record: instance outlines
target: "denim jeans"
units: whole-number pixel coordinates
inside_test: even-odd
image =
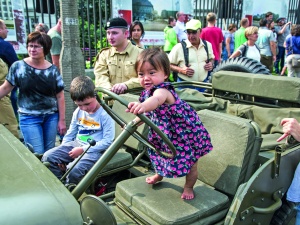
[[[58,121],[58,113],[38,115],[29,115],[20,113],[19,118],[20,128],[24,138],[25,143],[31,144],[33,148],[36,153],[42,154],[46,151],[54,147],[56,138]]]
[[[282,70],[284,66],[285,54],[285,48],[281,46],[278,46],[278,50],[279,50],[277,55],[276,56],[276,60],[274,64],[275,70],[276,73],[280,73]],[[279,67],[279,61],[280,63],[280,70]]]
[[[66,178],[66,183],[78,184],[85,175],[92,167],[100,157],[103,154],[99,152],[85,153],[79,162],[75,162],[80,158],[74,159],[69,156],[69,152],[75,147],[79,147],[81,145],[77,141],[68,142],[63,144],[48,151],[43,155],[42,162],[49,162],[50,166],[49,168],[52,173],[60,180],[62,176],[66,172],[59,169],[58,164],[66,164],[68,170],[76,163],[77,163],[70,172]]]
[[[228,53],[226,47],[224,47],[222,54],[222,60],[224,61],[228,59]],[[233,48],[231,49],[230,50],[231,55],[234,51],[234,48]]]

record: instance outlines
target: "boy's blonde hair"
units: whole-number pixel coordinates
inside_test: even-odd
[[[243,27],[246,26],[247,23],[249,23],[249,19],[247,18],[243,18],[242,20],[241,18],[240,25],[241,26]]]
[[[210,22],[214,22],[216,19],[217,18],[215,13],[211,12],[207,14],[206,19],[206,20]]]
[[[135,68],[138,73],[139,68],[146,62],[147,62],[157,70],[162,70],[166,76],[167,74],[168,78],[170,74],[170,62],[166,53],[161,49],[157,47],[152,47],[154,48],[148,48],[142,51],[139,55],[136,62],[135,67]]]

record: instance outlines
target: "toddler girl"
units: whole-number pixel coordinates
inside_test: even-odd
[[[139,56],[136,63],[136,68],[141,85],[145,90],[141,93],[140,102],[130,102],[126,111],[136,114],[145,113],[157,127],[165,133],[172,142],[176,149],[176,155],[173,159],[162,156],[150,149],[148,150],[151,161],[156,171],[155,175],[146,178],[146,182],[150,184],[154,184],[166,177],[171,178],[186,176],[186,181],[183,192],[181,196],[182,199],[194,199],[193,187],[197,179],[197,160],[202,156],[210,152],[212,148],[210,137],[195,110],[191,108],[188,104],[180,99],[176,93],[171,83],[166,82],[170,73],[170,63],[166,54],[160,48],[147,48]],[[154,131],[150,128],[148,137],[150,142],[158,149],[171,153],[170,149]]]

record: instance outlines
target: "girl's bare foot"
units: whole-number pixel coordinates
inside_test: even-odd
[[[194,188],[184,187],[184,190],[181,196],[182,199],[190,200],[194,198],[194,194],[193,189]]]
[[[154,184],[162,180],[163,178],[163,177],[157,174],[154,175],[150,177],[147,177],[146,180],[147,183],[150,184]]]

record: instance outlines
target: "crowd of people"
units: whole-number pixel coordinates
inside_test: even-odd
[[[0,56],[7,66],[7,74],[0,87],[0,105],[12,90],[18,89],[18,121],[25,142],[31,145],[36,153],[43,154],[42,161],[49,162],[51,171],[59,178],[82,153],[88,152],[76,166],[75,170],[67,176],[67,183],[78,183],[114,140],[114,124],[111,118],[103,109],[97,101],[98,96],[94,92],[95,86],[106,88],[117,94],[121,94],[130,89],[137,87],[144,87],[139,102],[130,102],[127,111],[136,114],[146,113],[156,125],[163,128],[175,145],[177,155],[174,160],[158,157],[157,153],[149,150],[150,159],[155,169],[156,174],[146,179],[147,183],[154,184],[166,177],[175,177],[186,176],[186,183],[181,197],[188,200],[194,198],[193,187],[197,177],[197,159],[213,150],[209,135],[196,112],[177,96],[171,83],[167,82],[172,71],[177,74],[176,81],[197,81],[208,82],[211,71],[224,59],[243,56],[259,61],[272,71],[274,65],[276,73],[284,73],[285,61],[289,76],[300,77],[300,67],[295,66],[300,58],[300,25],[292,25],[291,32],[284,18],[279,18],[275,27],[272,13],[267,13],[265,18],[261,19],[258,27],[250,26],[247,18],[242,19],[238,30],[236,24],[230,24],[226,33],[216,26],[217,18],[216,14],[211,12],[206,15],[207,26],[203,28],[200,20],[192,19],[186,22],[184,12],[177,12],[176,18],[170,17],[164,32],[166,43],[163,49],[157,48],[144,49],[142,42],[145,32],[143,25],[139,20],[129,25],[123,18],[113,18],[108,21],[105,27],[109,47],[101,49],[96,58],[94,70],[95,84],[89,77],[79,76],[71,82],[70,93],[72,99],[78,107],[74,112],[70,128],[66,130],[64,85],[60,72],[59,58],[62,46],[61,35],[61,19],[51,30],[45,24],[37,24],[35,31],[29,34],[27,40],[28,58],[18,60],[12,48],[4,39],[8,33],[4,21],[0,20]],[[157,148],[169,150],[155,133],[150,131],[149,138]],[[193,130],[188,139],[184,136],[178,138],[175,134],[180,120],[182,130],[189,132],[189,125],[193,124]],[[284,133],[291,134],[294,122],[286,119],[282,123]],[[61,146],[54,146],[57,133],[63,137]],[[96,143],[95,147],[89,148],[88,139],[94,139]],[[9,121],[8,117],[2,117],[3,110],[0,117],[1,124]],[[14,114],[12,106],[4,113],[10,116]],[[11,126],[11,132],[18,136],[17,127]],[[167,124],[166,121],[178,121],[173,124]],[[16,126],[17,120],[9,123]],[[202,89],[194,88],[201,93]],[[181,140],[184,148],[180,147]]]

